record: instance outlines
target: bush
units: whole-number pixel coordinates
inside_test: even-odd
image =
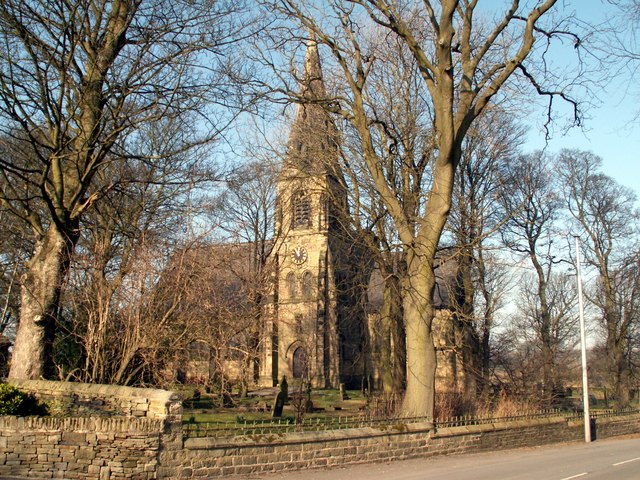
[[[34,395],[26,393],[11,385],[7,384],[0,384],[0,415],[10,415],[23,416],[36,415],[41,416],[48,414],[46,407],[38,402]]]
[[[434,417],[438,420],[442,421],[456,417],[476,414],[476,406],[474,401],[466,397],[461,392],[452,391],[448,392],[436,393]]]
[[[506,392],[501,391],[498,397],[489,402],[484,403],[477,408],[477,416],[501,418],[506,417],[529,415],[537,413],[541,411],[542,405],[533,401],[529,398],[521,397],[513,395],[509,396]]]

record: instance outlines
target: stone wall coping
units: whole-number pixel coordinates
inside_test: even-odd
[[[179,401],[180,397],[177,393],[160,389],[153,389],[139,388],[115,385],[101,384],[95,384],[41,380],[32,380],[10,379],[9,383],[17,387],[36,392],[47,392],[64,394],[70,393],[94,397],[98,396],[124,398],[145,398],[152,402],[169,403]]]
[[[405,434],[410,433],[427,434],[432,438],[441,438],[471,434],[481,434],[487,432],[526,428],[549,424],[567,424],[567,418],[560,416],[513,421],[461,426],[437,428],[435,431],[432,423],[428,422],[390,425],[386,428],[363,427],[340,430],[278,434],[260,434],[221,438],[212,437],[188,438],[184,441],[184,447],[191,450],[264,446],[310,443],[314,443]]]
[[[0,416],[0,431],[6,432],[10,431],[71,432],[142,433],[156,433],[162,431],[164,423],[161,419],[128,417],[67,417],[63,418],[57,417],[42,417],[30,416],[26,417],[8,416]]]
[[[438,428],[435,432],[432,437],[437,438],[469,434],[478,434],[488,432],[527,428],[541,425],[556,424],[567,424],[567,418],[560,416],[552,416],[554,417],[538,418],[505,422],[500,422],[472,425]]]
[[[434,431],[432,422],[408,423],[400,423],[385,428],[365,427],[336,430],[301,432],[246,435],[223,438],[210,437],[188,438],[184,441],[185,448],[193,450],[220,448],[229,448],[280,445],[327,442],[341,440],[367,438],[412,433],[421,433],[430,434]]]

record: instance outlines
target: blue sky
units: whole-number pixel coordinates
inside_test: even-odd
[[[598,99],[593,99],[597,105],[587,109],[583,128],[574,128],[565,134],[556,133],[546,147],[551,154],[565,148],[573,148],[592,151],[603,159],[603,171],[622,184],[632,188],[640,198],[640,90],[637,86],[636,78],[631,76],[628,70],[623,69],[618,72],[611,71],[611,78],[607,84],[596,92]],[[613,13],[612,7],[604,0],[564,0],[561,7],[566,12],[574,11],[576,16],[582,20],[597,24]],[[544,135],[538,127],[533,127],[529,134],[526,150],[540,149],[545,147]],[[564,50],[568,56],[573,53],[569,50]],[[544,113],[538,112],[541,118]],[[636,40],[635,47],[639,47]]]
[[[546,147],[550,153],[555,153],[564,148],[587,150],[592,151],[603,159],[603,171],[622,184],[635,190],[636,194],[640,197],[640,121],[636,118],[640,109],[640,97],[633,93],[621,94],[625,86],[618,86],[604,102],[601,107],[590,109],[589,114],[590,118],[585,121],[584,129],[574,128],[564,135],[557,133],[549,142]],[[528,141],[525,145],[525,150],[533,150],[545,148],[544,133],[537,129],[532,129],[529,134]]]

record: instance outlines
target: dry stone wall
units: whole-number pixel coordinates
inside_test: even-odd
[[[261,435],[238,437],[232,439],[194,438],[185,440],[183,450],[177,453],[172,467],[168,458],[162,461],[164,468],[176,478],[210,478],[337,466],[342,465],[445,455],[533,446],[569,441],[579,441],[584,438],[583,423],[579,420],[568,420],[564,417],[547,418],[482,425],[443,428],[433,431],[431,424],[399,424],[386,430],[366,428],[321,432],[312,432],[282,435]],[[596,430],[599,438],[621,434],[640,432],[640,414],[616,418],[598,419]]]
[[[105,480],[118,479],[164,479],[213,478],[393,460],[532,446],[583,439],[582,420],[556,417],[481,425],[434,429],[430,423],[396,424],[385,429],[369,428],[273,435],[258,435],[227,438],[182,438],[182,407],[177,396],[167,391],[49,382],[20,382],[20,387],[33,392],[42,399],[58,399],[75,417],[0,417],[0,477],[87,479]],[[618,417],[598,418],[595,427],[597,439],[640,432],[640,413]]]
[[[182,408],[179,397],[174,393],[161,390],[141,389],[115,386],[43,381],[11,381],[14,385],[33,394],[48,405],[53,414],[62,414],[66,416],[32,417],[0,416],[0,475],[41,479],[48,478],[109,480],[114,479],[138,479],[142,480],[159,478],[159,452],[182,448],[181,424]]]
[[[151,479],[156,478],[163,420],[128,418],[102,418],[98,417],[76,418],[0,417],[0,475],[8,475],[28,477],[78,479],[82,478],[109,479],[123,478],[134,479]]]

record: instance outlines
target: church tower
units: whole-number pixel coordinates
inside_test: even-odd
[[[361,327],[353,328],[345,304],[349,295],[347,284],[353,276],[349,254],[348,229],[341,220],[347,211],[347,197],[344,180],[338,164],[338,134],[331,118],[320,103],[327,99],[317,45],[312,39],[308,44],[299,94],[301,98],[290,133],[284,164],[277,183],[276,229],[277,243],[273,322],[271,329],[270,347],[265,364],[264,376],[270,375],[274,383],[286,375],[288,379],[304,380],[319,388],[334,387],[357,376],[359,353],[362,349]]]

